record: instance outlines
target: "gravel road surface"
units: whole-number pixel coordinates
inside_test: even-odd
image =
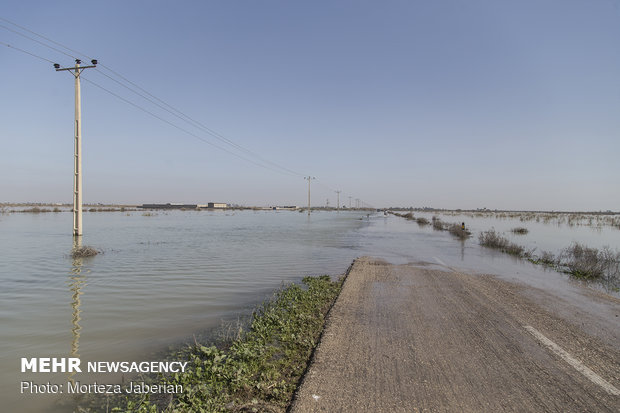
[[[601,336],[591,334],[592,326],[585,328],[572,316],[553,312],[531,299],[531,287],[506,282],[487,275],[473,275],[421,265],[392,265],[365,256],[355,262],[346,280],[340,296],[331,311],[321,341],[290,409],[297,412],[620,412],[620,343],[616,340],[620,332],[620,300],[601,294],[595,298],[610,310],[600,317],[606,317]],[[536,291],[537,296],[553,300],[552,293]]]

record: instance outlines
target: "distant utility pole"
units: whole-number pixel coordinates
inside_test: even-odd
[[[349,200],[349,210],[351,207],[351,202],[352,196],[348,196]]]
[[[341,190],[336,190],[335,193],[337,193],[337,211],[339,212],[340,207],[339,204],[339,196],[341,192]]]
[[[81,103],[80,80],[80,76],[83,70],[87,68],[95,68],[98,62],[95,59],[91,60],[92,65],[80,67],[81,59],[75,59],[75,67],[61,68],[59,64],[55,63],[54,67],[56,71],[69,71],[75,76],[75,113],[74,136],[74,163],[73,196],[73,236],[82,236],[82,175],[81,152]]]
[[[310,182],[316,178],[314,177],[309,176],[303,178],[308,180],[308,216],[310,216],[311,201],[310,194]]]
[[[359,209],[360,205],[360,199],[356,199],[356,208]]]

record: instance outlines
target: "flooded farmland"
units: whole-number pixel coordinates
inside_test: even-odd
[[[67,381],[67,374],[21,374],[20,357],[79,357],[84,360],[130,361],[147,359],[170,346],[192,341],[194,336],[249,312],[283,283],[294,282],[309,274],[342,274],[356,257],[370,255],[396,263],[414,262],[423,265],[449,266],[460,271],[493,274],[503,278],[557,291],[567,299],[587,302],[588,297],[581,293],[584,286],[566,275],[482,247],[478,244],[477,233],[492,228],[524,246],[556,253],[576,241],[597,248],[604,246],[620,247],[620,229],[612,221],[598,225],[596,216],[582,220],[531,218],[467,214],[435,214],[447,222],[464,222],[474,235],[466,241],[457,240],[449,234],[394,216],[365,212],[316,212],[312,216],[290,211],[155,211],[147,213],[132,211],[85,213],[83,243],[103,252],[91,258],[72,258],[71,214],[67,213],[7,213],[0,215],[0,239],[2,254],[0,315],[2,328],[0,382],[7,390],[9,411],[29,411],[49,406],[68,395],[24,395],[19,392],[19,381]],[[513,227],[524,227],[529,230],[524,236],[510,232]],[[433,213],[413,213],[432,220]],[[68,411],[63,407],[55,404],[54,411]],[[86,380],[92,377],[78,375],[71,378]],[[121,381],[122,374],[112,378]],[[598,285],[586,289],[602,289]]]

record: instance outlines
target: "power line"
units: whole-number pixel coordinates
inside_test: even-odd
[[[273,162],[238,144],[182,112],[107,66],[100,64],[99,66],[105,69],[124,81],[144,93],[141,93],[99,70],[97,72],[179,119],[204,132],[239,151],[259,160],[261,163],[216,144],[154,113],[127,99],[84,77],[82,79],[130,105],[171,126],[205,143],[245,161],[262,168],[295,176],[306,176],[306,175]],[[0,16],[1,20],[27,32],[76,54],[91,59],[91,57],[54,40],[15,23]],[[76,57],[57,48],[19,32],[0,23],[0,27],[64,55],[74,58]],[[0,43],[6,46],[50,63],[54,62],[41,56],[3,42]],[[336,191],[319,181],[318,183],[331,191]],[[351,196],[348,201],[351,203]],[[337,191],[339,195],[341,191]]]
[[[207,140],[196,134],[173,123],[162,117],[119,95],[92,81],[92,80],[82,77],[83,80],[110,94],[115,97],[136,108],[165,123],[197,139],[214,147],[253,164],[257,166],[277,172],[283,173],[283,172],[256,162]]]
[[[169,125],[214,147],[232,155],[262,168],[299,177],[299,174],[292,171],[283,170],[278,170],[254,161],[211,142],[179,126],[132,102],[113,92],[85,77],[81,77],[81,79],[95,86],[130,105]],[[15,47],[5,42],[0,42],[2,44],[8,47],[53,64],[53,61],[20,48]]]
[[[137,91],[123,84],[119,81],[104,73],[98,70],[98,72],[153,104],[168,112],[183,121],[205,132],[219,140],[245,153],[250,156],[258,159],[264,163],[269,164],[290,174],[300,176],[306,175],[293,170],[266,159],[252,151],[238,144],[219,133],[211,129],[155,96],[138,85],[105,65],[101,64],[99,65],[104,68],[141,91],[153,99],[150,99]],[[13,22],[0,16],[1,20],[72,52],[85,57],[92,59],[91,57],[81,52],[75,50],[65,45]],[[53,50],[57,51],[75,59],[75,57],[40,41],[32,38],[0,24],[0,26],[19,35],[27,38]],[[154,99],[167,107],[165,107],[151,100]],[[218,145],[213,146],[221,149]]]
[[[3,42],[0,41],[0,44],[4,45],[12,49],[16,50],[34,57],[45,61],[53,64],[54,63],[53,61],[43,57],[27,51],[17,47],[11,45],[7,43]]]
[[[60,43],[46,37],[29,29],[0,16],[0,20],[4,21],[23,30],[35,35],[52,43],[62,47],[72,52],[92,60],[91,57],[87,56],[83,53],[74,50]],[[73,55],[69,57],[74,57]],[[46,47],[50,46],[45,45]],[[60,52],[63,53],[65,52]]]
[[[118,83],[129,90],[170,113],[180,119],[199,129],[200,129],[219,140],[247,154],[275,167],[297,176],[306,176],[300,172],[292,170],[267,159],[225,137],[221,134],[189,116],[178,109],[150,93],[143,88],[108,67],[104,65],[100,65],[152,98],[161,103],[161,105],[148,98],[136,91],[121,83],[100,71],[98,72]]]
[[[42,42],[38,40],[24,34],[10,28],[4,25],[0,24],[0,28],[1,27],[18,35],[28,39],[42,45],[51,49],[74,59],[77,58],[61,50],[49,45]]]
[[[124,84],[103,72],[97,70],[97,72],[128,90],[181,120],[214,137],[221,141],[230,145],[237,149],[242,151],[258,159],[263,162],[271,165],[288,173],[293,175],[302,176],[302,174],[280,165],[274,162],[270,161],[224,137],[218,133],[196,121],[179,111],[164,103],[167,106],[172,108],[172,110]],[[145,93],[160,101],[162,101],[149,93],[145,91]],[[174,112],[180,113],[180,115]]]

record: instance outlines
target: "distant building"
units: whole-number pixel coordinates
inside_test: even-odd
[[[196,204],[191,204],[171,203],[167,203],[165,204],[144,204],[140,206],[138,206],[138,208],[149,209],[195,209],[199,206]]]
[[[177,203],[155,204],[143,204],[137,208],[150,209],[199,209],[204,208],[215,209],[219,209],[228,208],[228,203],[217,203],[211,202],[207,204],[187,204]]]
[[[299,208],[296,206],[275,206],[271,208],[274,210],[295,210]]]

